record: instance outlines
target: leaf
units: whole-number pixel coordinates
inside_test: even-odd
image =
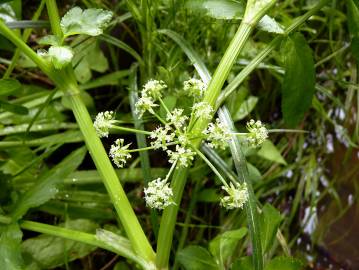
[[[165,104],[169,111],[171,111],[175,108],[177,100],[178,99],[174,96],[170,95],[166,96],[163,99],[164,104]],[[160,116],[164,118],[166,118],[167,114],[167,112],[164,106],[161,103],[160,108]]]
[[[283,26],[279,24],[276,20],[267,15],[266,15],[259,21],[257,26],[260,30],[265,31],[270,33],[283,34],[284,32]]]
[[[258,101],[258,98],[254,96],[250,96],[243,102],[242,102],[237,111],[234,115],[233,119],[234,121],[238,121],[245,118],[255,107]]]
[[[298,260],[291,257],[285,257],[279,256],[281,257],[276,257],[269,262],[265,268],[265,270],[299,270],[304,268],[302,263]]]
[[[78,7],[74,7],[65,14],[61,20],[61,28],[65,37],[78,34],[84,34],[92,36],[97,36],[102,34],[104,29],[106,28],[112,18],[113,14],[111,11],[107,11],[105,10],[92,8],[83,10]]]
[[[52,46],[49,48],[48,55],[50,57],[51,61],[56,69],[60,69],[69,64],[69,62],[70,64],[74,54],[71,48],[66,46]]]
[[[242,257],[236,260],[232,266],[231,270],[254,270],[254,267],[252,262],[252,258],[248,256],[244,257]]]
[[[97,248],[97,247],[70,240],[68,240],[50,235],[42,234],[42,235],[25,240],[21,245],[24,256],[32,257],[32,261],[36,261],[41,269],[51,269],[63,265],[67,261],[69,262],[85,256],[89,254]],[[75,230],[78,230],[83,232],[94,233],[99,226],[99,225],[89,220],[83,219],[76,220],[71,220],[59,226]]]
[[[187,247],[177,253],[177,258],[180,264],[182,264],[183,268],[187,270],[218,270],[218,266],[215,261],[214,259],[206,249],[200,246],[187,246]]]
[[[279,212],[279,211],[269,204],[265,204],[265,205],[262,210],[262,212],[260,218],[260,231],[261,235],[262,249],[264,253],[268,251],[270,251],[269,250],[273,244],[279,225],[283,218],[282,217]]]
[[[359,63],[359,4],[357,4],[352,0],[347,0],[347,13],[348,11],[347,17],[348,21],[349,31],[352,37],[351,44],[351,49],[354,56]]]
[[[285,57],[284,65],[285,69],[285,73],[282,85],[282,111],[284,120],[289,127],[295,127],[303,118],[306,111],[310,108],[315,89],[315,74],[314,63],[311,50],[302,34],[296,33],[289,37],[288,37],[282,52]]]
[[[260,150],[257,153],[257,155],[265,159],[285,165],[287,164],[281,154],[276,147],[271,141],[267,140],[262,144],[262,145]]]
[[[8,96],[21,89],[22,87],[22,86],[18,80],[12,79],[0,79],[0,96]]]
[[[244,12],[244,7],[243,3],[238,1],[224,0],[191,0],[186,2],[186,6],[188,9],[201,12],[210,17],[217,19],[242,19]]]
[[[9,225],[0,225],[0,265],[2,270],[23,270],[23,262],[21,254],[20,244],[22,239],[22,232],[17,224],[11,224]]]
[[[62,46],[61,45],[61,41],[57,36],[53,35],[49,35],[45,36],[38,40],[38,44],[43,45]]]
[[[17,20],[15,12],[11,5],[6,3],[1,3],[0,1],[0,20],[2,20],[6,23],[12,22]]]
[[[217,236],[210,242],[209,247],[210,251],[214,257],[216,257],[219,262],[224,266],[229,258],[232,256],[238,244],[239,240],[243,238],[247,233],[248,230],[245,228],[240,228],[240,229],[224,232],[224,233]]]
[[[88,62],[91,69],[98,72],[102,73],[106,71],[109,67],[109,65],[107,59],[97,43],[96,44],[93,50],[90,51],[86,58],[87,62]]]
[[[25,107],[20,105],[14,104],[4,101],[0,100],[0,109],[6,111],[11,112],[15,114],[23,115],[27,115],[29,112],[29,110]]]
[[[81,163],[87,151],[85,147],[81,147],[73,152],[69,155],[61,162],[53,168],[42,175],[36,184],[27,191],[21,197],[17,202],[14,207],[12,214],[12,218],[16,220],[22,217],[30,208],[39,206],[54,197],[57,192],[57,185],[63,182],[63,178],[64,179],[78,167]]]

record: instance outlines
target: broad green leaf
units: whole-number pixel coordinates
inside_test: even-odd
[[[66,260],[70,262],[76,259],[84,257],[96,249],[97,247],[70,240],[68,240],[50,235],[42,234],[42,235],[25,240],[21,245],[24,256],[31,257],[38,265],[42,269],[51,269],[63,265]],[[78,230],[83,232],[94,233],[99,226],[99,225],[89,220],[83,219],[79,219],[77,220],[71,220],[60,225],[60,227],[65,227],[71,229]]]
[[[65,14],[61,20],[61,28],[65,37],[72,35],[80,34],[84,34],[92,36],[97,36],[102,34],[104,29],[106,28],[112,17],[113,13],[105,10],[92,8],[83,10],[78,7],[74,7]]]
[[[210,17],[217,19],[242,19],[244,12],[244,6],[242,1],[222,0],[191,0],[186,2],[186,7],[195,11],[199,11]]]
[[[36,184],[27,191],[21,197],[17,202],[14,207],[12,214],[13,219],[16,220],[22,217],[30,208],[38,206],[53,198],[57,192],[57,188],[58,184],[62,183],[66,176],[73,172],[81,163],[86,153],[86,148],[82,147],[72,152],[70,155],[69,155],[61,162],[53,168],[42,175]]]
[[[281,34],[283,34],[284,33],[283,26],[282,26],[274,19],[267,15],[265,15],[258,23],[257,27],[261,30],[264,31],[272,33]]]
[[[260,231],[261,235],[262,249],[264,253],[268,251],[272,246],[274,242],[280,222],[282,221],[282,217],[279,212],[279,211],[269,204],[267,204],[262,208],[262,212],[260,216]]]
[[[23,262],[21,254],[20,244],[22,239],[22,232],[17,224],[11,224],[9,225],[0,225],[0,262],[1,270],[23,270]]]
[[[88,82],[91,79],[92,75],[91,68],[90,70],[89,64],[86,60],[85,58],[84,60],[79,62],[79,63],[75,68],[74,70],[76,78],[81,84]]]
[[[189,246],[181,250],[177,253],[177,258],[179,262],[183,267],[186,270],[218,270],[218,266],[214,259],[206,249],[200,246]]]
[[[254,96],[249,96],[239,107],[236,113],[234,114],[233,119],[234,121],[238,121],[245,118],[255,107],[258,101],[258,98]]]
[[[14,79],[0,79],[0,96],[7,96],[13,93],[22,88],[22,86],[19,81],[18,81]]]
[[[236,260],[233,264],[231,270],[254,270],[254,267],[252,262],[252,258],[248,256],[246,257],[242,257]]]
[[[304,113],[310,108],[315,89],[315,72],[312,52],[303,35],[299,33],[296,33],[289,37],[288,37],[283,48],[285,74],[283,79],[282,88],[282,111],[284,120],[290,128],[297,126],[304,116]]]
[[[265,268],[265,270],[299,270],[304,269],[303,264],[298,260],[291,257],[284,257],[280,256],[282,257],[276,257],[269,262]]]
[[[257,153],[257,155],[265,159],[285,165],[287,164],[286,162],[277,148],[271,141],[267,140],[262,144],[262,145],[260,150]]]
[[[241,240],[247,233],[247,229],[245,228],[240,228],[240,229],[224,232],[224,233],[217,236],[210,242],[209,247],[210,251],[215,258],[216,256],[216,258],[220,264],[224,266],[228,263],[228,259],[232,256],[238,244],[239,240]]]
[[[60,69],[72,62],[71,61],[73,57],[73,52],[71,48],[66,46],[52,46],[49,48],[48,55],[50,57],[51,61],[56,69]]]
[[[27,108],[23,106],[15,104],[10,103],[5,101],[0,100],[0,110],[2,111],[6,111],[11,112],[15,114],[23,115],[27,115],[29,112]]]
[[[102,73],[109,69],[109,65],[107,59],[97,43],[96,44],[93,50],[91,50],[86,58],[87,62],[88,62],[91,69],[98,72]]]
[[[57,36],[53,35],[49,35],[45,36],[38,40],[38,44],[44,45],[61,46],[61,42],[60,40]]]
[[[174,96],[170,96],[165,96],[163,99],[164,104],[165,104],[169,111],[171,111],[175,108],[177,100],[178,99]],[[164,106],[161,103],[160,108],[160,116],[166,118],[167,114],[167,112]]]

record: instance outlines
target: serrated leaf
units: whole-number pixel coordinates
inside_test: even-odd
[[[52,46],[49,48],[48,55],[50,57],[51,61],[56,69],[60,69],[72,62],[71,61],[73,57],[73,52],[71,48],[66,46]]]
[[[11,112],[15,114],[23,115],[27,115],[29,112],[27,108],[23,106],[15,104],[10,103],[5,101],[0,100],[0,108],[1,110]]]
[[[18,81],[14,79],[0,79],[0,96],[7,96],[13,93],[22,88],[22,86],[19,81]]]
[[[92,36],[97,36],[102,34],[104,29],[106,28],[112,17],[114,13],[105,10],[92,8],[83,10],[78,7],[74,7],[65,14],[61,20],[61,28],[65,37],[78,34],[84,34]]]
[[[284,120],[290,128],[297,126],[304,116],[304,113],[310,108],[315,90],[315,74],[314,63],[311,50],[306,41],[303,35],[299,33],[296,33],[286,39],[284,49],[282,52],[285,57],[284,65],[285,69],[285,73],[282,85],[282,111]]]
[[[0,265],[2,270],[23,270],[23,262],[21,254],[20,244],[22,239],[22,232],[17,224],[11,224],[9,225],[0,225]]]
[[[201,12],[210,17],[217,19],[242,19],[244,12],[244,7],[243,3],[238,1],[224,0],[192,0],[186,2],[186,7],[192,10]]]
[[[298,260],[291,257],[285,257],[279,256],[281,257],[276,257],[269,262],[265,268],[265,270],[299,270],[303,269],[303,264]]]
[[[273,244],[279,225],[283,218],[282,217],[279,212],[279,211],[269,204],[267,204],[263,207],[262,212],[260,218],[260,231],[261,235],[262,249],[264,253],[268,251],[271,247]]]
[[[38,40],[38,44],[44,45],[48,45],[59,46],[61,45],[61,41],[60,40],[57,36],[53,35],[49,35],[45,36]]]
[[[24,255],[29,256],[39,265],[41,269],[51,269],[63,265],[66,260],[70,262],[76,259],[84,257],[96,249],[97,247],[66,239],[44,234],[39,236],[28,239],[23,242],[21,246]],[[71,220],[60,225],[60,227],[64,227],[89,233],[94,233],[99,226],[99,225],[89,220],[83,219],[79,219],[77,220]]]
[[[181,250],[177,253],[177,258],[179,262],[183,267],[184,269],[189,270],[218,270],[218,266],[214,259],[206,249],[200,246],[189,246]]]
[[[260,30],[272,33],[283,34],[284,32],[283,26],[278,23],[275,19],[267,15],[266,15],[259,21],[257,26]]]
[[[22,217],[30,208],[39,206],[54,197],[57,192],[57,186],[71,173],[80,165],[87,151],[85,147],[81,147],[73,152],[57,165],[55,167],[43,174],[35,185],[22,195],[15,205],[12,214],[12,218],[16,220]]]
[[[257,153],[257,155],[270,161],[276,162],[284,165],[288,164],[286,162],[279,151],[276,147],[271,141],[267,140],[262,144],[262,145],[260,150]]]

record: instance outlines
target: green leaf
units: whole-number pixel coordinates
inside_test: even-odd
[[[23,106],[15,104],[9,103],[5,101],[0,100],[0,109],[6,111],[11,112],[15,114],[23,115],[27,115],[29,112],[27,108]]]
[[[265,15],[258,23],[257,27],[261,30],[264,31],[271,33],[282,34],[284,33],[283,26],[279,24],[276,20],[267,15]]]
[[[38,44],[44,45],[61,46],[61,41],[57,36],[53,35],[48,35],[46,36],[45,36],[38,40]]]
[[[104,29],[106,28],[112,17],[113,13],[105,10],[92,8],[83,10],[78,7],[74,7],[65,14],[61,20],[61,28],[65,37],[72,35],[80,34],[84,34],[92,36],[97,36],[102,34]]]
[[[347,17],[348,21],[349,31],[352,37],[351,44],[351,49],[354,56],[359,63],[359,3],[357,4],[352,0],[347,0],[347,13],[348,11]]]
[[[244,7],[243,2],[227,0],[191,0],[186,2],[186,6],[188,9],[201,12],[210,17],[217,19],[224,19],[228,20],[235,19],[242,19],[244,12]]]
[[[279,211],[269,204],[265,204],[265,205],[262,210],[262,212],[260,218],[260,231],[261,235],[262,249],[264,253],[268,251],[272,246],[274,242],[278,228],[282,220],[282,216],[280,215]]]
[[[22,232],[17,224],[11,224],[9,225],[0,225],[0,265],[2,270],[23,270],[23,262],[21,254],[20,244],[22,239]]]
[[[180,264],[182,264],[183,268],[187,270],[218,270],[218,266],[215,261],[214,259],[206,249],[200,246],[189,246],[181,250],[177,253],[177,258]]]
[[[209,247],[210,251],[214,257],[216,257],[219,262],[224,266],[228,261],[228,260],[233,254],[238,244],[239,240],[243,238],[247,233],[248,230],[245,228],[240,228],[240,229],[224,232],[224,233],[217,236],[210,242]]]
[[[174,96],[170,96],[165,96],[163,99],[164,104],[165,104],[169,111],[171,111],[175,108],[177,100],[178,99]],[[161,103],[160,108],[160,116],[164,118],[166,118],[167,114],[167,112],[163,105]]]
[[[231,270],[254,270],[254,267],[252,261],[253,261],[251,257],[247,256],[246,257],[242,257],[236,260],[233,264]]]
[[[1,3],[0,6],[0,20],[2,20],[6,23],[12,22],[17,20],[15,12],[11,5],[6,3]]]
[[[48,55],[50,57],[51,61],[56,69],[62,69],[62,68],[70,63],[72,59],[74,54],[71,48],[66,46],[52,46],[49,48]]]
[[[16,220],[22,217],[30,208],[39,206],[54,197],[57,192],[57,185],[63,182],[64,179],[78,167],[81,163],[87,151],[85,147],[81,147],[73,152],[69,155],[61,162],[53,168],[42,175],[36,184],[23,194],[21,198],[17,202],[14,207],[12,214],[12,218]]]
[[[302,263],[298,260],[291,257],[284,257],[280,256],[282,257],[277,257],[273,259],[269,262],[265,268],[265,270],[300,270],[304,268]]]
[[[0,79],[0,96],[8,96],[13,93],[22,88],[22,86],[19,81],[18,81],[14,79]]]
[[[233,119],[234,121],[238,121],[245,118],[255,107],[258,101],[258,98],[254,96],[249,96],[239,107],[237,111],[234,115]]]
[[[314,63],[311,50],[302,34],[296,33],[286,39],[284,48],[282,52],[285,57],[284,65],[285,69],[285,73],[282,85],[282,111],[284,120],[290,128],[297,126],[304,116],[304,113],[310,108],[315,89],[315,74]]]
[[[279,163],[284,165],[288,164],[286,162],[277,148],[271,141],[267,140],[262,144],[262,145],[260,150],[257,153],[257,155],[263,158],[273,162]]]
[[[41,269],[51,269],[63,265],[67,261],[69,262],[85,256],[94,251],[97,247],[70,240],[65,240],[65,239],[49,235],[42,234],[42,235],[25,240],[21,245],[24,256],[31,257],[33,261],[35,261]],[[99,225],[89,220],[83,219],[79,219],[77,220],[71,220],[60,225],[60,227],[65,227],[71,229],[78,230],[83,232],[94,233],[99,226]]]

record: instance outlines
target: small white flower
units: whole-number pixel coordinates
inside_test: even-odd
[[[170,189],[169,184],[166,179],[161,180],[161,178],[158,178],[148,183],[148,187],[144,189],[144,190],[146,205],[151,208],[162,209],[174,203],[172,201],[173,192],[171,188]]]
[[[183,146],[185,146],[191,143],[190,142],[190,141],[187,135],[188,134],[180,134],[177,138],[179,143]]]
[[[167,86],[161,79],[161,81],[150,79],[143,87],[143,89],[141,93],[143,97],[144,96],[151,97],[156,100],[162,97],[162,93],[161,93],[163,89],[167,88]]]
[[[195,103],[192,108],[194,111],[196,117],[201,117],[207,119],[211,119],[214,111],[212,107],[209,103],[205,102],[198,102],[200,103]]]
[[[209,123],[207,129],[203,131],[203,134],[207,135],[207,141],[209,141],[208,146],[212,148],[218,148],[225,149],[227,145],[229,140],[231,139],[231,135],[229,130],[227,126],[217,118],[215,123]]]
[[[191,96],[200,98],[201,97],[202,97],[207,87],[207,86],[203,81],[198,79],[193,78],[186,81],[184,81],[184,91],[190,95]]]
[[[183,115],[183,109],[181,109],[175,108],[172,112],[167,114],[166,120],[168,121],[168,124],[173,124],[177,129],[181,129],[184,125],[186,121],[188,118],[187,116]]]
[[[152,131],[149,137],[155,141],[151,142],[151,146],[155,148],[153,149],[157,149],[161,148],[164,150],[168,149],[167,148],[167,143],[172,142],[175,137],[175,132],[174,134],[169,126],[164,126],[166,127],[159,127]]]
[[[145,96],[141,96],[143,97],[139,98],[135,105],[135,111],[139,118],[142,118],[143,114],[147,111],[148,111],[152,114],[154,114],[153,107],[159,106],[153,102],[152,98]]]
[[[109,130],[114,122],[116,121],[114,119],[113,121],[114,113],[111,111],[104,111],[106,112],[102,112],[98,113],[95,119],[94,123],[94,127],[98,136],[101,138],[102,137],[108,137],[109,133]]]
[[[244,204],[247,202],[248,198],[248,191],[246,183],[241,184],[239,183],[235,183],[235,186],[231,181],[230,186],[222,186],[222,189],[226,191],[228,194],[228,196],[224,196],[220,201],[220,205],[226,208],[226,209],[243,208]]]
[[[177,162],[179,168],[180,167],[187,167],[190,165],[194,158],[195,154],[196,153],[187,148],[182,147],[178,145],[176,145],[176,151],[174,151],[168,150],[167,153],[169,157],[169,162],[173,164],[173,163]]]
[[[124,145],[124,140],[122,139],[117,139],[115,142],[115,144],[111,145],[109,155],[112,159],[114,163],[115,163],[117,167],[122,168],[126,163],[127,159],[131,158],[131,154],[130,154],[128,149],[130,145],[131,144]]]
[[[252,119],[248,122],[247,123],[246,127],[249,132],[247,135],[247,140],[250,145],[254,147],[256,147],[262,144],[268,137],[268,131],[261,121],[256,121]]]

